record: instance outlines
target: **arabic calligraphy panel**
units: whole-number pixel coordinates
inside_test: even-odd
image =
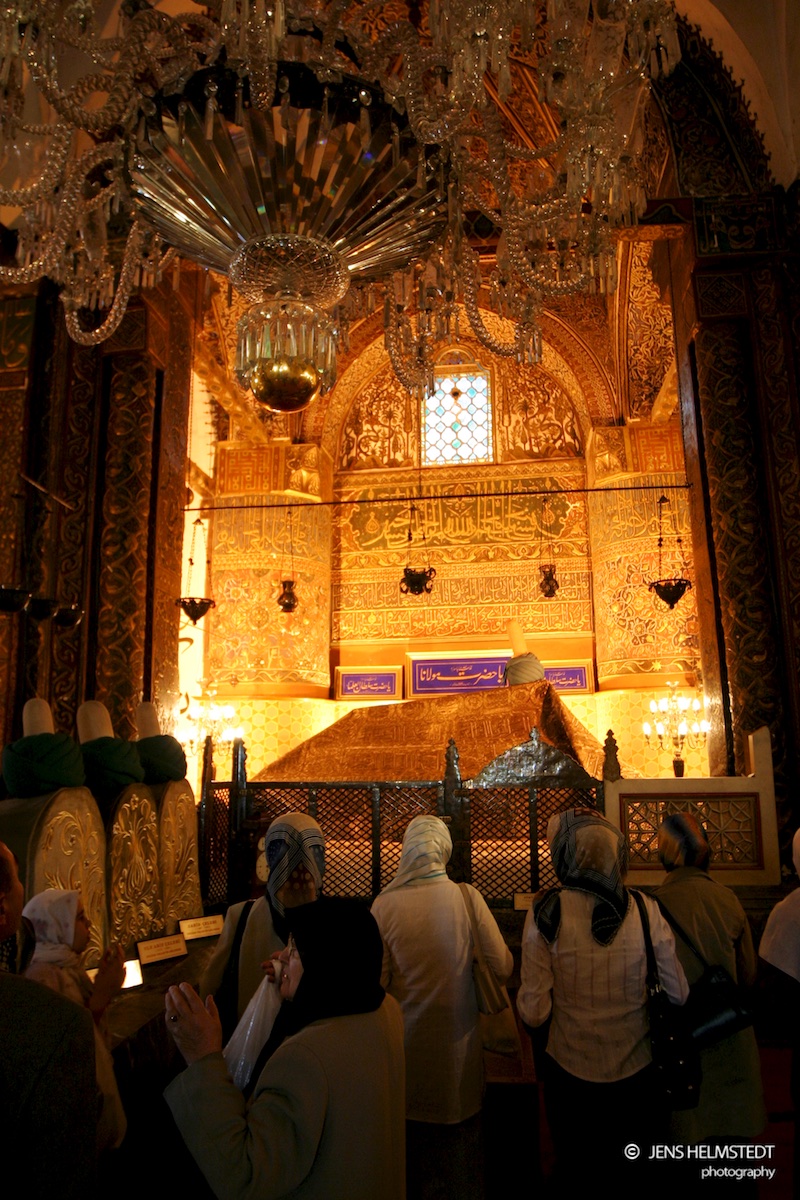
[[[517,464],[460,470],[434,469],[425,471],[425,497],[416,503],[425,540],[417,532],[409,545],[409,497],[419,491],[417,472],[394,472],[390,485],[385,474],[339,481],[338,504],[334,520],[332,626],[334,643],[353,639],[380,640],[503,634],[509,619],[519,619],[525,628],[553,632],[590,630],[592,625],[588,527],[583,464],[562,463],[539,475]],[[405,565],[436,567],[437,574],[431,593],[420,597],[400,595],[399,582]],[[560,587],[555,599],[546,600],[539,589],[541,561],[550,561],[554,553]]]

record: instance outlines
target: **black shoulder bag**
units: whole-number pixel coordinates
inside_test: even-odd
[[[685,1019],[695,1045],[701,1049],[711,1046],[753,1024],[753,1013],[745,1001],[743,991],[724,967],[709,964],[662,902],[656,898],[662,913],[674,931],[702,964],[703,970],[698,980],[691,986],[685,1008]]]
[[[672,1110],[684,1110],[696,1107],[699,1101],[702,1075],[698,1050],[686,1028],[682,1008],[672,1003],[661,987],[650,933],[649,920],[643,898],[638,892],[630,890],[640,914],[646,953],[646,982],[652,1061],[659,1087],[666,1103]]]

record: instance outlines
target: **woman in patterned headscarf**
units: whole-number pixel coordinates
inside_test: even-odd
[[[712,879],[708,873],[711,851],[705,831],[694,814],[676,813],[666,817],[659,831],[659,857],[668,876],[657,892],[658,904],[673,927],[679,959],[691,986],[703,972],[703,965],[687,943],[686,936],[708,965],[723,966],[742,987],[751,986],[756,981],[757,961],[748,920],[739,900],[730,889]],[[766,1116],[763,1102],[759,1056],[754,1031],[749,1027],[701,1051],[702,1079],[699,1105],[693,1109],[672,1114],[672,1137],[685,1143],[727,1138],[739,1141],[757,1135],[764,1127]]]
[[[406,828],[397,874],[376,899],[372,910],[384,941],[383,985],[398,1001],[403,1011],[406,1059],[407,1167],[409,1200],[433,1195],[468,1200],[482,1192],[480,1117],[483,1094],[482,1044],[472,971],[473,949],[470,922],[462,892],[447,876],[446,865],[452,852],[452,841],[446,825],[436,816],[415,817]],[[495,920],[479,892],[467,887],[486,960],[502,983],[509,977],[513,962]]]
[[[641,916],[624,884],[628,851],[621,833],[594,809],[571,809],[552,816],[546,832],[559,887],[538,894],[527,916],[522,939],[521,985],[517,998],[518,1012],[532,1029],[549,1024],[543,1068],[546,1110],[554,1144],[558,1185],[596,1190],[597,1179],[617,1177],[625,1143],[644,1145],[663,1140],[665,1116],[658,1103],[652,1076],[646,989],[646,956]],[[643,897],[661,984],[672,1002],[684,1003],[688,990],[685,977],[677,961],[672,933],[653,900]]]
[[[258,900],[234,905],[227,911],[224,928],[200,984],[200,996],[215,995],[225,1036],[229,1037],[263,978],[265,968],[272,958],[284,949],[288,938],[287,910],[315,901],[321,893],[325,864],[324,836],[317,822],[306,813],[287,813],[271,823],[265,837],[265,855],[269,872],[266,895]]]

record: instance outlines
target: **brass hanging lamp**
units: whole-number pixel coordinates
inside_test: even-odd
[[[423,567],[412,567],[409,562],[404,568],[403,577],[399,585],[401,594],[421,595],[432,592],[432,582],[436,575],[435,569],[429,564],[427,568]],[[416,524],[422,545],[423,553],[426,549],[426,536],[424,526],[417,507],[412,500],[409,505],[409,521],[407,537],[409,548],[409,559],[411,555],[411,548],[414,538],[414,525]]]
[[[665,578],[663,568],[663,526],[665,506],[669,507],[670,502],[663,493],[658,499],[658,570],[659,578],[648,583],[648,589],[652,591],[668,606],[670,610],[674,608],[688,589],[692,588],[692,583],[685,575],[687,568],[681,536],[676,531],[676,544],[684,574]]]
[[[294,590],[295,586],[293,554],[293,516],[292,509],[288,508],[288,523],[290,558],[290,578],[281,578],[281,591],[277,598],[277,604],[284,613],[293,613],[298,606],[299,600]],[[284,573],[282,560],[281,567],[281,577]]]
[[[175,601],[192,623],[194,625],[206,615],[210,609],[216,607],[214,599],[207,597],[195,597],[190,594]],[[191,594],[192,575],[195,562],[195,556],[198,530],[199,526],[202,535],[206,566],[207,570],[208,562],[205,528],[203,521],[198,517],[193,524],[188,564],[187,589]]]
[[[542,578],[538,586],[544,597],[550,599],[554,598],[560,586],[555,574],[556,570],[555,558],[550,527],[549,497],[545,495],[542,499],[540,518],[539,556],[540,561],[539,568]],[[545,532],[545,526],[547,526],[547,544],[546,555],[544,550]]]

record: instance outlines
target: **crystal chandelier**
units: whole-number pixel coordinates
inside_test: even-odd
[[[581,288],[611,290],[615,284],[614,225],[635,219],[644,202],[636,165],[642,142],[641,118],[649,79],[672,69],[679,55],[672,0],[439,0],[409,4],[406,19],[394,7],[333,0],[218,0],[187,14],[170,16],[166,0],[126,0],[116,8],[120,27],[109,35],[108,5],[90,0],[17,0],[0,8],[0,203],[17,236],[16,264],[0,266],[0,281],[26,284],[46,275],[60,285],[69,335],[83,344],[97,344],[115,332],[134,288],[154,285],[183,258],[226,276],[251,305],[239,324],[236,376],[260,401],[276,411],[299,411],[336,381],[336,345],[346,338],[348,322],[384,299],[386,346],[401,383],[418,393],[432,389],[435,352],[468,329],[493,353],[535,363],[541,355],[540,311],[548,299]],[[552,138],[538,147],[513,135],[506,106],[522,69],[530,74]],[[495,261],[484,263],[469,242],[469,217],[480,216],[495,232]],[[488,308],[506,320],[507,337],[490,333],[482,314]]]
[[[201,694],[191,700],[186,695],[184,707],[177,707],[173,714],[175,725],[175,736],[189,756],[194,757],[201,754],[207,737],[211,737],[213,747],[218,748],[222,745],[228,745],[244,735],[240,726],[235,725],[236,712],[232,704],[221,705],[216,703],[212,692],[208,691],[201,681]]]
[[[655,735],[660,749],[672,752],[674,774],[679,777],[684,775],[683,748],[699,749],[705,746],[711,726],[705,715],[705,699],[698,685],[692,698],[679,691],[679,684],[667,682],[668,694],[657,699],[651,699],[649,706],[653,719],[653,725],[648,721],[644,722],[642,728],[647,745],[651,745],[651,740]]]

